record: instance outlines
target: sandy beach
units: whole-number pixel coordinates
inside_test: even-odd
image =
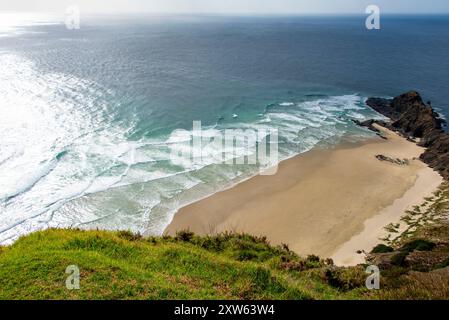
[[[417,159],[424,149],[388,130],[381,128],[387,140],[376,137],[360,143],[343,143],[333,149],[314,150],[282,162],[276,175],[270,176],[257,176],[231,188],[185,207],[180,210],[164,233],[173,235],[176,231],[188,229],[200,235],[219,233],[224,231],[243,232],[267,237],[272,244],[288,244],[291,249],[300,255],[315,254],[325,257],[332,257],[338,265],[351,265],[363,262],[363,255],[357,254],[358,250],[370,251],[379,242],[379,238],[385,232],[383,228],[390,223],[398,221],[406,209],[421,202],[423,198],[432,194],[442,181],[441,176]],[[391,158],[408,159],[410,163],[403,165],[378,160],[375,155],[383,155]]]

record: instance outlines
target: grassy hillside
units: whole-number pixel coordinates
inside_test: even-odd
[[[378,265],[381,271],[381,290],[371,291],[365,288],[365,266],[342,268],[334,266],[331,260],[322,260],[315,256],[302,258],[291,252],[287,246],[271,247],[265,239],[244,235],[225,234],[207,237],[199,237],[187,232],[178,233],[177,237],[145,238],[126,232],[87,231],[54,229],[31,234],[16,241],[12,246],[0,247],[0,299],[449,299],[449,188],[444,187],[423,205],[408,213],[404,221],[409,225],[401,237],[392,229],[394,236],[385,244],[378,246],[368,258],[368,263]],[[67,290],[65,283],[68,276],[65,271],[69,265],[77,265],[80,271],[80,290]]]
[[[175,238],[154,238],[144,239],[127,232],[115,232],[64,230],[47,230],[24,237],[9,247],[2,248],[0,255],[0,299],[228,299],[332,299],[361,297],[367,291],[363,287],[365,275],[362,268],[350,270],[352,280],[340,283],[341,289],[326,282],[326,271],[334,267],[312,256],[303,260],[284,248],[271,248],[265,240],[244,235],[226,235],[202,238],[184,232]],[[81,275],[80,290],[69,290],[65,288],[66,268],[70,265],[78,265]]]

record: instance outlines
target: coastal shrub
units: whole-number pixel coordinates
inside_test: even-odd
[[[263,262],[268,260],[276,256],[273,252],[268,250],[254,249],[236,249],[238,250],[234,250],[230,251],[232,252],[230,256],[239,261],[256,261]]]
[[[378,244],[371,252],[372,254],[387,253],[393,252],[395,250],[391,247],[383,244]]]
[[[289,253],[287,254],[283,253],[277,261],[277,268],[282,270],[293,271],[303,271],[320,268],[326,265],[330,266],[334,264],[332,259],[327,259],[323,261],[317,256],[311,255],[306,258],[301,258],[293,253]]]
[[[414,240],[405,244],[405,245],[400,248],[400,251],[408,252],[409,253],[415,251],[432,251],[436,244],[430,241],[419,239],[418,240]]]
[[[157,244],[158,238],[151,236],[153,237],[149,237],[145,239],[145,241],[151,244]]]
[[[399,266],[405,266],[406,264],[406,257],[407,257],[409,253],[407,252],[399,252],[391,257],[391,261],[392,265]]]
[[[347,291],[362,287],[365,285],[366,275],[363,270],[357,267],[355,268],[345,268],[329,267],[325,269],[323,280],[327,282],[329,285],[342,291]]]
[[[269,248],[271,248],[266,240],[266,238],[260,238],[244,235],[237,235],[235,236],[228,239],[228,240],[230,244],[231,245],[238,249],[248,249],[265,250]]]
[[[299,261],[285,261],[280,264],[280,268],[284,270],[291,271],[303,271],[307,270],[307,267],[305,261],[301,261],[303,260]]]
[[[298,272],[305,271],[313,269],[318,269],[323,267],[324,265],[320,262],[315,262],[317,261],[312,262],[307,260],[299,260],[295,261],[285,261],[280,263],[280,269],[286,270],[289,271],[296,271]],[[331,266],[334,264],[329,264],[327,265]]]
[[[204,249],[211,251],[218,252],[223,250],[224,244],[223,240],[219,237],[213,237],[207,236],[209,237],[200,238],[198,243],[197,244]]]
[[[118,231],[118,233],[117,233],[120,238],[130,241],[137,241],[142,239],[142,235],[139,233],[134,233],[128,230],[123,230],[125,231]]]
[[[314,263],[319,263],[320,261],[320,257],[319,257],[315,255],[308,255],[306,260],[309,262]]]
[[[310,269],[322,266],[322,262],[319,256],[313,255],[308,255],[306,259],[305,258],[305,262],[309,269]]]
[[[238,285],[232,290],[234,295],[238,295],[241,299],[248,300],[252,300],[266,296],[267,297],[274,294],[286,299],[290,299],[302,295],[299,291],[288,287],[286,282],[283,281],[274,276],[270,270],[264,267],[256,266],[258,267],[251,267],[244,270],[238,274]]]
[[[287,253],[280,247],[273,247],[269,245],[265,237],[256,237],[244,234],[223,233],[218,235],[202,237],[194,236],[187,242],[211,252],[218,252],[238,261],[256,261],[263,262],[276,257],[279,258]],[[190,235],[182,235],[182,238],[186,239],[190,238]],[[289,252],[287,255],[295,256],[294,252]]]
[[[176,235],[175,239],[181,241],[185,242],[189,242],[193,239],[194,235],[194,233],[190,231],[186,230],[182,230],[184,231],[178,231],[176,234]]]
[[[324,262],[325,262],[325,264],[329,266],[333,266],[334,264],[334,263],[333,259],[329,258],[326,258]]]
[[[164,234],[162,237],[162,240],[167,241],[169,241],[173,239],[174,238],[168,235]]]
[[[238,251],[236,255],[236,260],[241,261],[247,261],[254,260],[258,259],[258,255],[255,251],[251,250],[240,250],[242,251]]]
[[[449,258],[447,259],[435,267],[435,269],[442,269],[448,267],[449,267]]]

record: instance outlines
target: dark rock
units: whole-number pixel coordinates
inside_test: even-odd
[[[431,167],[438,171],[447,179],[449,179],[449,134],[442,134],[433,140],[431,144],[427,149],[420,157],[421,160],[426,163]]]
[[[379,98],[369,98],[365,103],[379,113],[391,119],[395,117],[394,111],[393,113],[392,102],[394,100]]]
[[[415,141],[416,138],[420,138],[418,144],[428,149],[420,156],[421,160],[439,172],[444,178],[449,179],[449,135],[444,132],[443,127],[445,123],[433,109],[430,105],[426,105],[419,94],[415,91],[411,91],[392,99],[371,98],[366,101],[367,105],[376,111],[391,119],[391,123],[384,126],[398,132],[411,141]],[[360,124],[369,127],[373,127],[374,119],[372,123],[365,123]]]
[[[384,115],[392,120],[391,126],[407,137],[422,138],[435,138],[443,132],[442,125],[443,121],[431,107],[424,104],[419,94],[415,91],[410,91],[391,100],[385,99],[372,98],[368,99],[366,103],[376,111]]]
[[[353,120],[354,123],[359,126],[368,128],[370,130],[374,132],[380,137],[384,139],[388,139],[386,137],[382,135],[381,131],[377,129],[374,125],[374,124],[378,124],[384,127],[385,127],[389,124],[386,124],[385,122],[377,120],[367,120],[362,122],[357,120]]]
[[[399,165],[409,165],[409,160],[407,159],[397,159],[399,158],[394,159],[383,155],[376,155],[376,158],[380,161],[384,161]]]

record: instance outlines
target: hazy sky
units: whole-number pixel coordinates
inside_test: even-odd
[[[276,14],[287,13],[297,14],[324,13],[363,13],[367,5],[372,4],[378,5],[384,13],[449,13],[449,0],[322,0],[0,0],[0,11],[23,11],[32,12],[36,11],[49,12],[63,12],[68,5],[77,4],[83,12],[109,13],[114,12],[144,12],[185,13],[217,13],[228,14],[232,13],[255,14],[261,14],[272,13]]]

